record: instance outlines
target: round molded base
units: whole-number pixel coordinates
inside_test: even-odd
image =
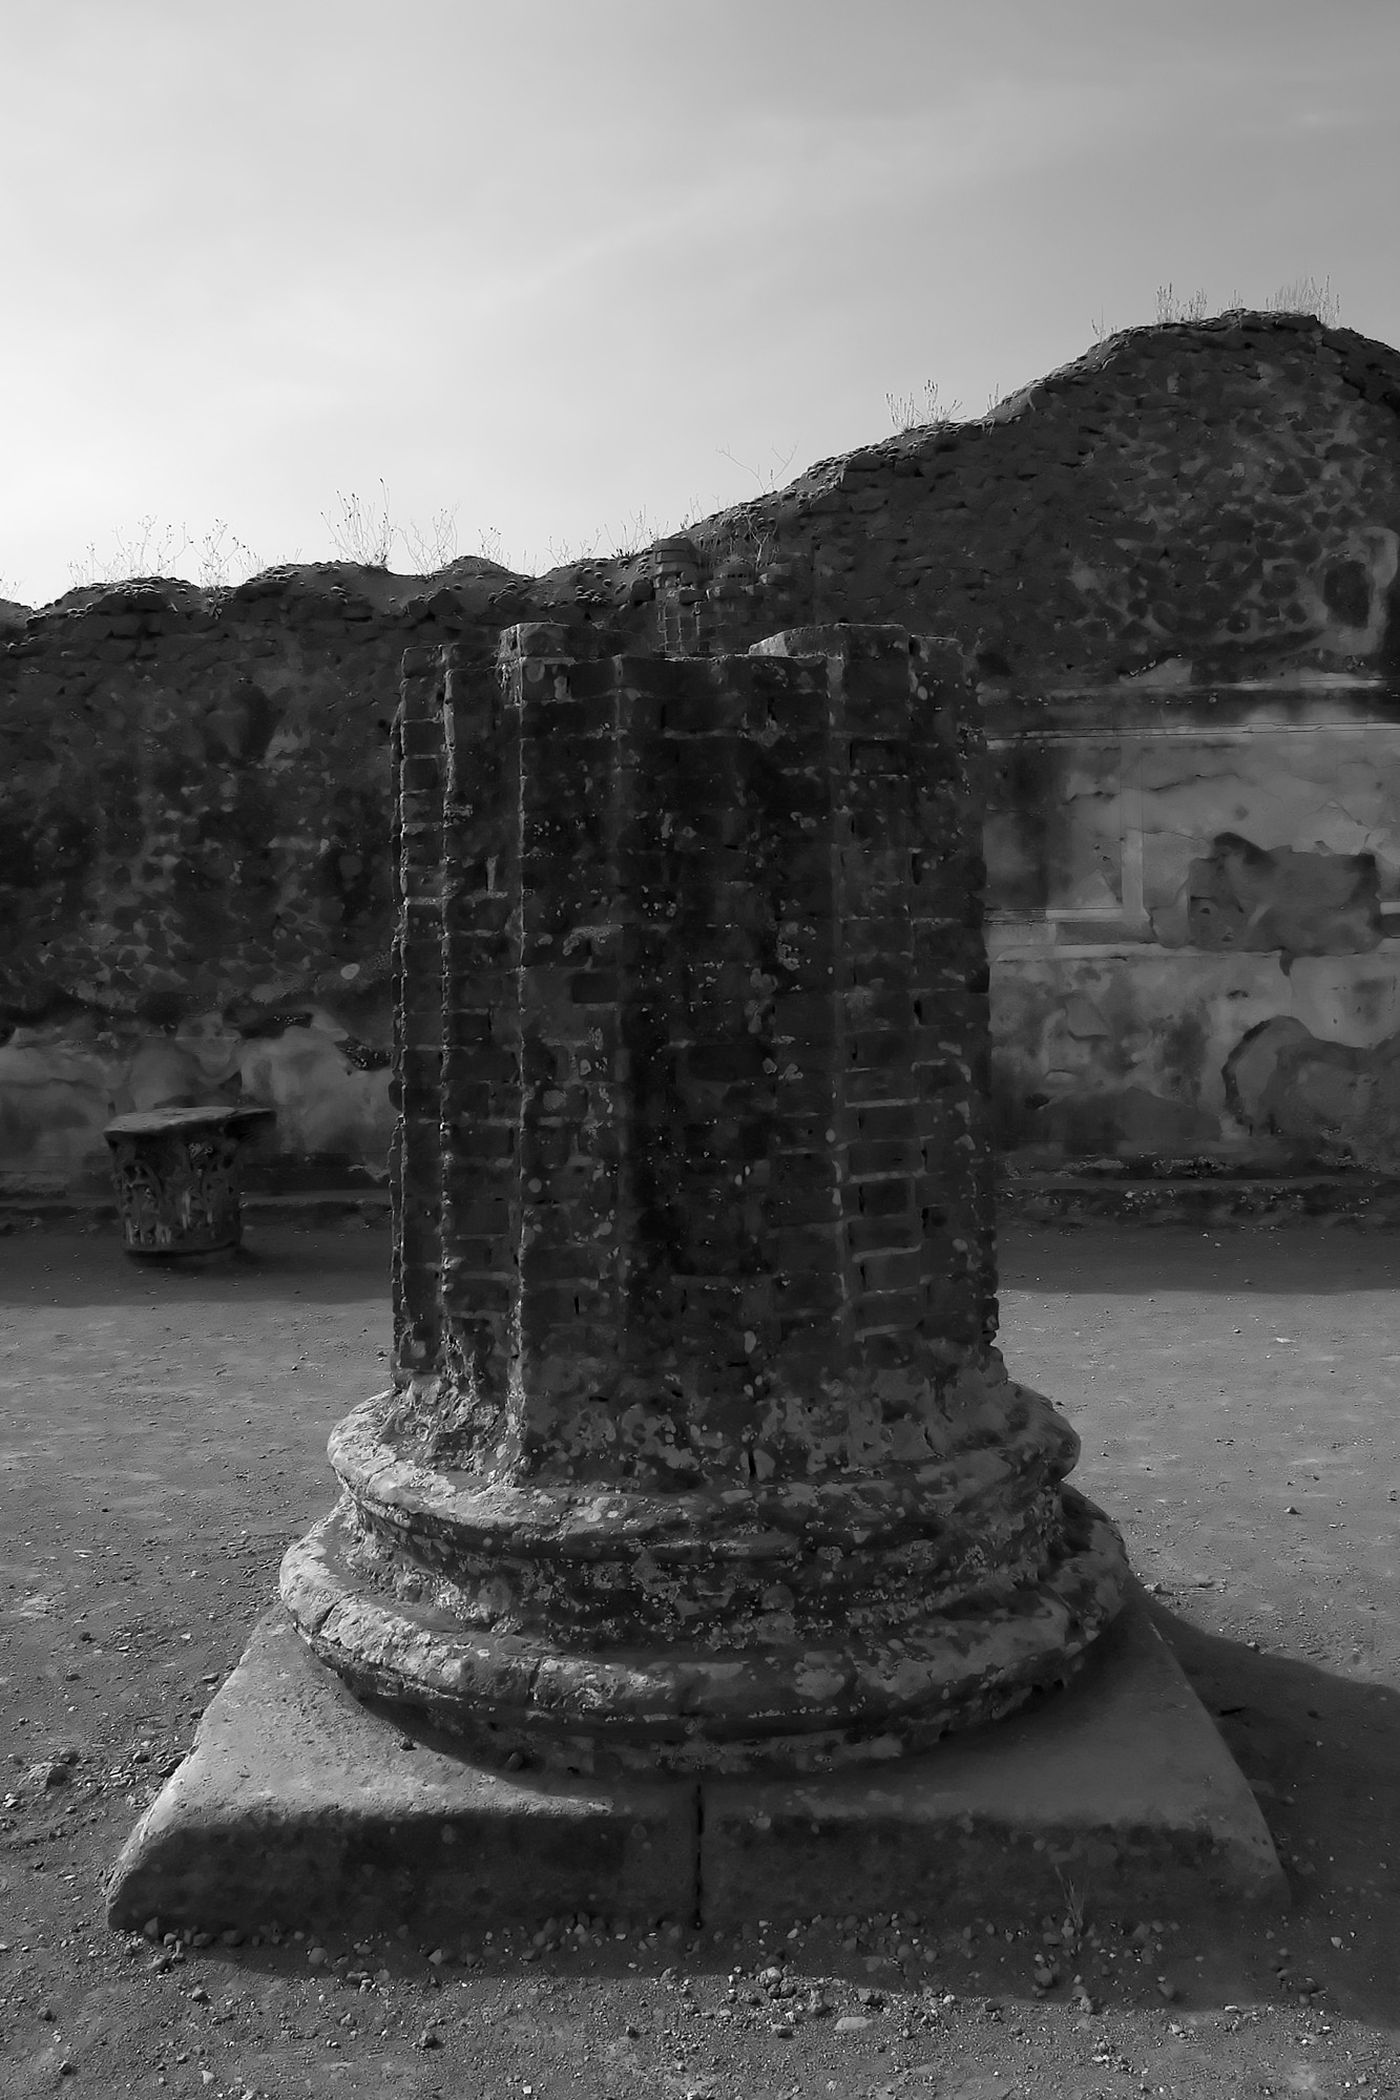
[[[656,1648],[568,1645],[543,1632],[506,1633],[469,1625],[432,1603],[397,1597],[367,1583],[359,1565],[353,1507],[348,1501],[288,1552],[282,1570],[282,1594],[307,1643],[359,1693],[416,1708],[486,1761],[524,1762],[583,1772],[820,1771],[918,1752],[950,1732],[1000,1718],[1040,1689],[1068,1682],[1123,1602],[1128,1573],[1122,1539],[1103,1513],[1072,1489],[1060,1487],[1063,1522],[1060,1545],[1035,1582],[913,1622],[905,1617],[888,1639],[821,1637],[729,1647],[671,1639]]]

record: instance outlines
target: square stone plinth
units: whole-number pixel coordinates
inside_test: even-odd
[[[912,1910],[929,1919],[1017,1918],[1063,1907],[1068,1886],[1092,1904],[1151,1912],[1242,1900],[1286,1905],[1287,1883],[1254,1796],[1136,1595],[1079,1681],[1026,1711],[916,1757],[829,1778],[608,1783],[481,1769],[440,1737],[363,1705],[308,1652],[280,1609],[268,1614],[202,1721],[194,1748],[127,1842],[108,1886],[110,1922],[131,1930],[156,1915],[165,1929],[255,1931],[269,1924],[372,1930],[407,1923],[425,1937],[535,1922],[567,1912],[725,1924],[870,1911]]]
[[[242,1658],[203,1716],[193,1749],[127,1841],[107,1888],[111,1924],[135,1930],[154,1914],[165,1929],[256,1931],[270,1923],[379,1931],[405,1922],[423,1936],[470,1932],[577,1911],[627,1918],[688,1918],[695,1909],[698,1808],[695,1784],[638,1782],[614,1791],[583,1781],[482,1769],[455,1754],[447,1740],[415,1722],[361,1705],[339,1678],[311,1655],[280,1606],[261,1619]]]
[[[1023,1925],[1029,1916],[1062,1911],[1070,1888],[1094,1906],[1151,1915],[1244,1901],[1287,1906],[1287,1880],[1253,1793],[1133,1586],[1127,1604],[1078,1680],[1005,1719],[945,1741],[922,1756],[815,1781],[716,1781],[704,1787],[700,1874],[706,1921],[723,1924],[782,1910],[791,1915],[903,1911],[960,1924],[976,1918]]]

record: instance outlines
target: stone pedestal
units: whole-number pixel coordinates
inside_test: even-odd
[[[528,1767],[503,1771],[463,1756],[459,1742],[393,1710],[363,1704],[312,1656],[282,1611],[268,1614],[202,1720],[194,1748],[130,1837],[108,1885],[112,1924],[138,1931],[154,1914],[164,1929],[357,1933],[406,1927],[423,1943],[575,1914],[716,1928],[854,1913],[913,1911],[944,1929],[978,1920],[1015,1926],[1063,1905],[1066,1883],[1079,1888],[1091,1913],[1184,1917],[1245,1903],[1286,1907],[1288,1887],[1257,1803],[1134,1591],[1071,1687],[981,1730],[957,1733],[925,1752],[827,1774],[600,1779]]]
[[[497,667],[460,656],[410,658],[398,724],[400,919],[394,1386],[342,1422],[332,1442],[341,1506],[286,1556],[282,1595],[116,1865],[107,1894],[113,1924],[463,1932],[575,1913],[713,1925],[896,1907],[947,1921],[1035,1915],[1059,1899],[1061,1875],[1116,1909],[1287,1898],[1259,1809],[1130,1586],[1114,1529],[1066,1484],[1077,1442],[1047,1401],[1009,1382],[995,1349],[976,716],[956,661],[891,629],[790,634],[741,659],[569,662],[555,629],[514,630]]]
[[[272,1108],[211,1106],[136,1112],[119,1117],[106,1126],[127,1252],[139,1256],[170,1257],[228,1250],[241,1244],[242,1225],[239,1165],[245,1142],[254,1130],[275,1120]]]
[[[1120,1606],[1126,1570],[1117,1532],[1066,1483],[1078,1441],[1047,1401],[1010,1381],[993,1346],[995,1312],[976,710],[955,656],[895,629],[830,627],[781,636],[745,657],[571,661],[555,628],[511,629],[496,667],[461,656],[410,658],[399,728],[401,899],[395,1385],[342,1422],[330,1444],[342,1502],[284,1561],[282,1596],[306,1642],[356,1690],[416,1709],[487,1763],[510,1757],[578,1773],[819,1770],[920,1749],[1069,1678]]]

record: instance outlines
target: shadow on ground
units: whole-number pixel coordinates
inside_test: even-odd
[[[1382,2024],[1400,2025],[1400,1828],[1400,1694],[1386,1684],[1346,1677],[1310,1663],[1222,1638],[1157,1605],[1152,1614],[1256,1794],[1290,1878],[1295,1906],[1274,1937],[1289,1951],[1289,1982],[1319,1978],[1334,2009]],[[1258,1926],[1249,1933],[1258,1957]]]
[[[0,1237],[0,1305],[50,1304],[65,1307],[131,1306],[148,1297],[175,1304],[227,1305],[293,1296],[324,1305],[351,1305],[388,1298],[392,1241],[387,1223],[376,1220],[335,1233],[285,1227],[250,1231],[240,1249],[204,1255],[172,1257],[129,1256],[118,1232],[108,1224],[82,1234],[15,1230]]]
[[[1186,1292],[1228,1295],[1255,1291],[1273,1298],[1314,1297],[1357,1292],[1395,1292],[1400,1286],[1396,1233],[1362,1231],[1344,1221],[1324,1226],[1312,1220],[1240,1223],[1222,1227],[1140,1221],[1130,1225],[1099,1220],[1049,1225],[1011,1219],[999,1226],[999,1264],[1003,1285],[1070,1296],[1109,1297]]]
[[[118,1234],[13,1232],[0,1248],[0,1674],[0,1729],[10,1753],[10,1805],[0,1816],[0,2089],[20,2100],[66,2087],[143,2095],[241,2089],[325,2099],[347,2091],[548,2095],[823,2092],[868,2096],[908,2062],[937,2059],[946,2090],[1062,2096],[1161,2090],[1192,2100],[1263,2090],[1329,2093],[1396,2082],[1400,1997],[1400,1655],[1395,1636],[1399,1243],[1335,1228],[1009,1229],[1002,1242],[1007,1365],[1062,1406],[1085,1441],[1079,1481],[1122,1525],[1160,1626],[1256,1791],[1295,1889],[1291,1912],[1128,1919],[1087,1897],[1083,1942],[1048,1941],[1064,1920],[1029,1919],[1013,1941],[887,1918],[797,1937],[613,1939],[594,1921],[579,1949],[350,1944],[214,1947],[185,1957],[107,1931],[99,1882],[273,1593],[281,1548],[333,1499],[324,1441],[332,1423],[382,1383],[390,1336],[388,1231],[318,1232],[250,1224],[247,1261],[147,1268],[124,1255]],[[803,1987],[825,1976],[830,2014],[786,2033],[765,1974],[776,1967]],[[1059,1974],[1041,1997],[1033,1958],[1050,1946]]]
[[[1400,2025],[1400,1979],[1394,1959],[1400,1928],[1400,1693],[1212,1634],[1158,1604],[1150,1612],[1254,1790],[1288,1873],[1293,1900],[1288,1911],[1207,1897],[1165,1917],[1145,1916],[1089,1886],[1067,1890],[1063,1915],[1009,1921],[999,1903],[997,1920],[954,1930],[936,1912],[794,1922],[777,1916],[763,1929],[698,1931],[689,1919],[654,1920],[652,1931],[602,1919],[553,1918],[539,1927],[449,1936],[435,1952],[403,1933],[366,1937],[321,1928],[311,1936],[327,1969],[351,1976],[380,1970],[422,1980],[429,1953],[439,1982],[467,1970],[508,1983],[519,1978],[681,1976],[723,1987],[735,1974],[782,1976],[784,1989],[842,1985],[848,1993],[950,1992],[957,2001],[987,2000],[1009,2019],[1039,2003],[1110,2013],[1144,2009],[1194,2018],[1265,2007],[1323,2023],[1345,2017],[1390,2030]],[[281,1973],[293,1948],[242,1947],[227,1958],[253,1972]],[[441,1752],[449,1740],[397,1714],[395,1725]],[[1054,1968],[1048,1985],[1038,1959]]]

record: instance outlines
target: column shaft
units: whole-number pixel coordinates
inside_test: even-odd
[[[401,774],[403,1140],[398,1226],[403,1336],[395,1390],[352,1414],[331,1441],[343,1504],[287,1558],[283,1591],[309,1640],[353,1682],[421,1705],[485,1750],[664,1765],[820,1763],[907,1747],[1010,1706],[1071,1670],[1120,1601],[1122,1548],[1107,1521],[1062,1484],[1079,1447],[1049,1403],[1009,1382],[996,1351],[975,701],[950,654],[891,629],[808,629],[738,658],[569,660],[557,629],[509,634],[496,679],[461,659],[406,679]]]

